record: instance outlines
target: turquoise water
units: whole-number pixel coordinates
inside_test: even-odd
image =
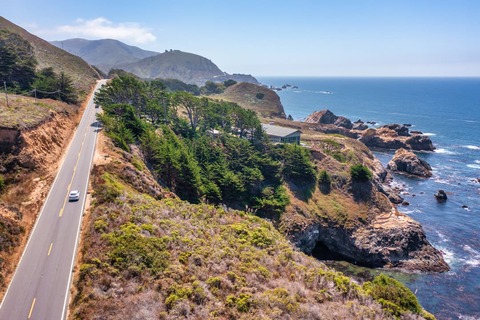
[[[299,121],[315,111],[329,108],[336,115],[346,116],[352,120],[375,121],[380,125],[391,123],[413,124],[411,130],[419,130],[429,135],[437,149],[434,153],[418,154],[433,166],[433,177],[426,179],[414,179],[395,175],[395,182],[403,184],[408,194],[403,195],[410,206],[398,208],[423,224],[428,240],[443,253],[452,270],[442,274],[423,274],[412,276],[397,276],[416,293],[422,305],[440,319],[480,319],[480,184],[477,180],[480,176],[480,78],[278,78],[258,78],[262,83],[279,87],[285,84],[296,85],[298,89],[289,88],[278,92],[286,113]],[[437,203],[433,195],[439,189],[444,189],[449,196],[448,202],[441,204]],[[375,153],[385,166],[392,156],[393,152]]]

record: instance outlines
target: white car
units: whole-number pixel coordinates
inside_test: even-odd
[[[79,200],[80,192],[77,190],[72,190],[69,194],[69,201],[77,201]]]

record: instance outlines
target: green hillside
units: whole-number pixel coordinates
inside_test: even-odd
[[[73,81],[76,88],[84,92],[89,92],[91,87],[100,76],[90,65],[80,58],[54,46],[48,42],[32,34],[2,17],[0,17],[0,29],[17,35],[28,42],[32,46],[35,57],[38,63],[37,70],[52,67],[55,72],[58,73],[65,72]]]

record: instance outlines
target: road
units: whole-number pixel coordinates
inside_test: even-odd
[[[48,320],[65,319],[67,314],[70,286],[72,279],[72,272],[75,261],[82,217],[86,198],[88,182],[98,131],[95,114],[99,110],[94,107],[92,95],[55,179],[28,241],[24,252],[0,307],[0,320],[14,320],[29,319]],[[80,201],[68,202],[68,194],[72,190],[80,190]],[[102,80],[97,83],[96,90],[106,81]]]

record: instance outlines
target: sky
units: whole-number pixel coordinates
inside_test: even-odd
[[[229,73],[241,73],[264,76],[389,76],[480,77],[480,1],[476,0],[292,0],[203,0],[199,1],[175,0],[138,0],[134,1],[116,0],[15,0],[2,3],[0,15],[45,40],[63,40],[72,38],[97,39],[112,38],[143,49],[161,52],[172,49],[198,54],[211,60],[221,69]]]

